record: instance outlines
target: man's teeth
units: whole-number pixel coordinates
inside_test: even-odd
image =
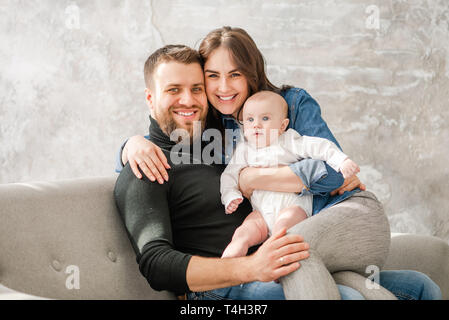
[[[236,96],[235,95],[231,96],[223,97],[225,96],[219,96],[221,100],[228,101],[234,98]]]
[[[190,116],[194,114],[194,112],[188,112],[190,113],[182,112],[177,112],[177,114],[184,116]]]

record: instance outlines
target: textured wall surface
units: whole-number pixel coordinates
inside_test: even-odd
[[[128,136],[147,132],[148,112],[144,102],[143,63],[152,51],[164,44],[183,43],[197,48],[200,40],[212,29],[224,25],[241,26],[251,34],[266,58],[270,78],[277,84],[290,84],[305,88],[321,105],[323,116],[346,152],[361,165],[360,178],[384,203],[393,231],[434,235],[449,241],[449,170],[447,164],[449,157],[449,4],[447,0],[428,0],[392,1],[370,0],[329,1],[303,0],[190,1],[84,0],[73,1],[53,0],[0,0],[0,183],[40,180],[54,180],[86,176],[111,175],[114,168],[114,156],[119,145]]]

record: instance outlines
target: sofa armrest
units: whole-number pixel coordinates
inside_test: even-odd
[[[449,299],[449,244],[443,240],[435,237],[425,235],[405,234],[392,234],[391,245],[389,254],[383,270],[398,270],[405,269],[414,270],[422,272],[428,276],[439,285],[444,299]]]
[[[140,273],[135,259],[135,255],[116,207],[113,194],[116,176],[88,178],[54,182],[17,183],[0,185],[0,283],[13,290],[35,296],[56,299],[175,299],[174,294],[166,292],[155,292]]]

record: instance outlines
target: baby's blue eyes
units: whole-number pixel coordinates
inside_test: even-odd
[[[267,116],[263,116],[265,117],[262,117],[263,122],[264,121],[268,121],[270,118]],[[254,120],[255,119],[251,117],[246,120],[249,122],[253,122]]]

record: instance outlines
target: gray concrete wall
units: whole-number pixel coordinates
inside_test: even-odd
[[[382,1],[378,0],[323,1],[305,0],[190,1],[82,0],[74,1],[52,0],[0,0],[0,183],[58,179],[113,174],[115,151],[126,136],[147,133],[148,112],[144,103],[143,64],[147,56],[159,46],[170,43],[182,43],[196,47],[209,30],[224,25],[244,27],[253,37],[265,56],[270,77],[276,85],[286,83],[305,88],[321,105],[323,116],[346,152],[361,165],[360,177],[385,205],[393,231],[435,235],[449,241],[449,171],[447,165],[449,153],[448,105],[449,97],[449,2],[445,0]]]

